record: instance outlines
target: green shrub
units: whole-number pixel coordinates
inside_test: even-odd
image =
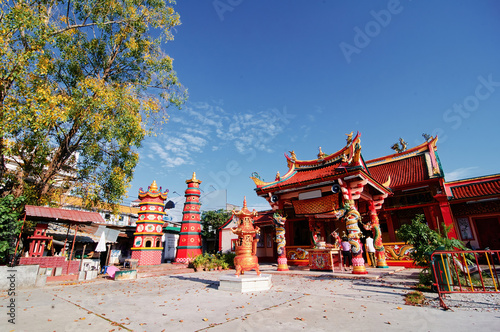
[[[456,250],[454,249],[466,250],[466,248],[460,240],[448,238],[448,234],[452,227],[451,225],[447,227],[442,223],[443,235],[433,230],[431,230],[425,222],[425,218],[423,214],[419,214],[412,220],[411,224],[406,224],[400,227],[400,228],[397,232],[398,237],[407,243],[411,244],[414,248],[410,255],[415,264],[424,268],[421,272],[419,276],[420,283],[423,285],[430,285],[433,279],[432,274],[430,271],[431,264],[430,259],[432,253],[439,248],[444,248],[444,250]]]
[[[20,218],[24,204],[25,198],[21,196],[17,198],[11,195],[9,195],[0,199],[0,264],[6,264],[10,263],[11,256],[15,250],[17,237],[19,236],[23,222]]]
[[[234,259],[236,256],[236,254],[231,252],[226,253],[222,254],[222,259],[228,266],[229,267],[233,267],[234,265]]]

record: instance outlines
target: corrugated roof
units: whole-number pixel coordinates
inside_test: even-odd
[[[408,185],[415,184],[429,179],[427,167],[424,155],[417,155],[412,157],[385,163],[373,166],[368,166],[370,173],[374,179],[381,183],[385,183],[390,176],[391,181],[389,187],[392,188]]]
[[[78,197],[72,196],[62,196],[61,199],[59,206],[65,207],[72,206],[82,209],[83,209],[82,204],[82,199]],[[118,205],[118,213],[121,214],[134,214],[136,215],[140,211],[138,207],[134,207],[123,205]],[[101,209],[100,210],[109,212],[109,208],[108,208],[104,205],[97,208]],[[132,201],[135,202],[140,202],[140,200],[139,199]]]
[[[453,195],[453,200],[463,199],[478,198],[500,195],[500,178],[495,180],[487,181],[481,181],[472,183],[462,184],[458,183],[450,185],[451,190]]]
[[[96,212],[92,212],[73,210],[46,207],[38,206],[26,205],[25,210],[27,218],[33,220],[41,220],[58,222],[65,223],[73,222],[86,223],[94,222],[97,223],[105,223],[105,221],[101,215]]]
[[[63,240],[67,238],[71,240],[74,238],[75,230],[71,227],[68,233],[68,228],[52,223],[49,223],[49,227],[47,231],[47,235],[52,236],[56,240]],[[100,236],[97,236],[82,229],[78,229],[76,237],[76,242],[91,243],[98,243],[100,239]],[[105,243],[116,243],[107,239]]]

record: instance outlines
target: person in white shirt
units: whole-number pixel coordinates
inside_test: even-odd
[[[366,244],[367,250],[371,263],[373,267],[376,267],[375,250],[373,243],[373,240],[369,234],[366,239]]]

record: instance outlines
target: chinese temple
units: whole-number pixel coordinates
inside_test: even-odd
[[[163,253],[162,240],[163,230],[164,202],[167,198],[168,190],[162,193],[160,186],[159,190],[155,180],[147,191],[139,190],[139,216],[136,225],[136,231],[134,234],[134,240],[132,249],[132,259],[138,259],[138,265],[158,265],[162,263],[162,251]]]
[[[332,154],[326,154],[320,150],[315,160],[298,160],[293,150],[289,155],[285,154],[288,170],[282,177],[278,172],[274,181],[264,182],[257,173],[252,174],[256,193],[267,200],[273,210],[260,212],[255,219],[261,230],[267,230],[266,237],[273,237],[277,241],[278,235],[270,217],[274,213],[287,219],[284,225],[285,235],[280,229],[280,237],[286,245],[286,257],[290,265],[310,265],[309,252],[320,243],[335,243],[332,232],[336,230],[338,234],[351,234],[357,234],[357,230],[350,229],[346,216],[353,205],[359,216],[358,227],[364,236],[373,233],[377,255],[377,265],[391,265],[414,266],[409,254],[412,247],[399,240],[396,231],[404,224],[410,223],[417,214],[423,214],[430,228],[440,232],[444,226],[453,226],[447,236],[460,239],[474,248],[500,249],[500,174],[456,181],[446,182],[437,151],[437,137],[427,137],[424,143],[409,149],[403,140],[393,146],[395,153],[382,157],[366,161],[361,157],[360,133],[353,139],[348,135],[346,147]],[[276,254],[265,253],[263,258],[276,260]]]
[[[186,180],[188,187],[185,192],[186,201],[184,205],[183,214],[181,225],[181,230],[179,234],[179,238],[175,262],[178,263],[188,263],[198,255],[202,254],[201,231],[201,204],[199,201],[201,194],[199,187],[202,181],[198,180],[194,171],[192,177],[193,178]]]
[[[255,190],[257,195],[266,199],[274,212],[286,219],[283,235],[286,240],[286,257],[291,264],[305,265],[309,264],[307,249],[320,246],[327,242],[332,242],[332,231],[345,234],[351,244],[353,256],[353,274],[365,274],[366,270],[364,265],[361,224],[363,229],[373,232],[375,246],[377,250],[377,267],[387,267],[378,218],[378,212],[391,191],[387,187],[391,178],[377,179],[372,176],[361,156],[361,142],[359,133],[353,138],[351,133],[347,138],[346,146],[333,154],[325,154],[320,148],[316,159],[300,161],[292,150],[289,155],[285,154],[288,170],[282,177],[278,172],[274,181],[264,182],[256,172],[251,176],[256,186]],[[361,214],[365,214],[368,218],[363,218]]]

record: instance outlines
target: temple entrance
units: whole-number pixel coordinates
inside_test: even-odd
[[[500,249],[500,239],[497,237],[500,232],[500,223],[498,218],[494,217],[489,218],[475,218],[474,221],[476,225],[477,233],[479,241],[480,248],[483,249],[487,247],[492,250],[496,250]]]
[[[307,220],[296,220],[298,221],[293,221],[293,235],[294,233],[293,245],[298,246],[307,246],[311,245],[311,234]]]

